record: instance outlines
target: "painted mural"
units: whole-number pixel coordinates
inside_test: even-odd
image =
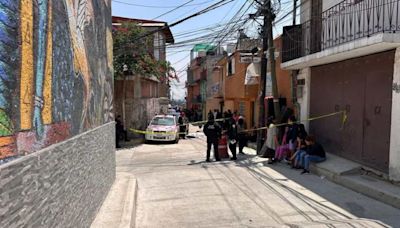
[[[110,0],[0,0],[0,161],[2,162],[31,153],[113,120],[112,36],[111,31],[111,11]]]

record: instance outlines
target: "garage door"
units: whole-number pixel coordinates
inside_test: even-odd
[[[347,110],[348,114],[348,120],[344,127],[341,126],[341,117],[337,116],[332,118],[323,119],[312,122],[310,130],[328,150],[330,152],[361,163],[384,172],[388,171],[390,135],[391,108],[392,94],[391,90],[392,84],[394,57],[394,51],[390,51],[381,53],[321,66],[311,68],[311,98],[310,112],[311,116],[316,116],[341,110]]]

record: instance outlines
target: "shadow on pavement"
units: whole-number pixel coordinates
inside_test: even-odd
[[[348,212],[358,217],[382,221],[394,227],[399,227],[399,222],[396,215],[397,209],[383,203],[368,198],[360,194],[326,180],[324,176],[318,176],[313,174],[307,175],[300,175],[301,170],[291,169],[288,165],[283,163],[267,164],[266,160],[251,161],[256,155],[248,155],[246,159],[241,160],[235,165],[245,168],[263,184],[267,189],[275,189],[270,183],[277,186],[281,189],[300,199],[305,203],[311,206],[317,211],[322,214],[328,216],[330,212],[338,213],[347,218],[347,215],[335,209],[324,204],[324,203],[314,199],[303,192],[287,184],[290,181],[318,195],[324,199],[344,209]],[[386,218],[382,218],[385,212],[373,212],[375,207],[383,208],[387,211]],[[378,221],[369,221],[377,227],[388,227]],[[286,197],[279,190],[274,193],[286,201]],[[264,168],[269,168],[276,172],[273,176]],[[339,192],[349,192],[349,195],[343,195]],[[296,205],[291,206],[296,207]]]

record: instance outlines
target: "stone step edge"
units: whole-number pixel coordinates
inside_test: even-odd
[[[384,203],[400,209],[400,195],[397,195],[382,191],[376,188],[371,188],[369,185],[358,182],[351,179],[351,175],[341,175],[333,173],[328,170],[322,168],[315,165],[311,165],[311,170],[318,175],[324,176],[329,180],[335,183],[367,196],[374,199]]]

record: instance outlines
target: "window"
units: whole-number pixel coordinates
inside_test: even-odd
[[[235,74],[235,58],[233,58],[235,57],[231,58],[227,64],[227,70],[228,76],[230,76],[234,74]]]
[[[175,125],[175,121],[174,118],[168,117],[156,117],[152,120],[151,125],[168,126],[173,126]]]

